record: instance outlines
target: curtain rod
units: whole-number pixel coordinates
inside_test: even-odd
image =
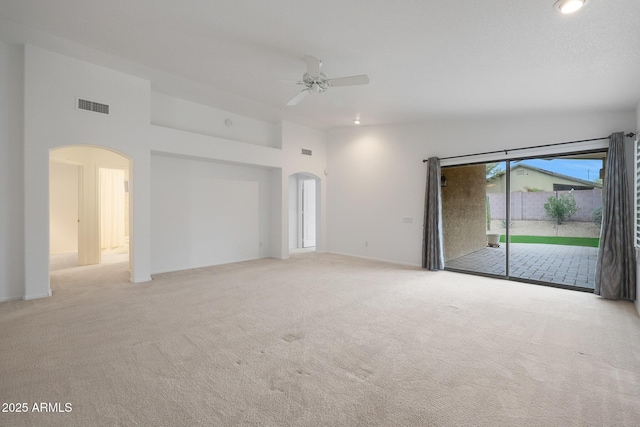
[[[505,149],[472,154],[453,156],[448,157],[440,158],[440,160],[444,160],[460,158],[468,157],[491,154],[503,153],[507,155],[509,151],[529,150],[529,149],[550,147],[555,146],[578,143],[595,141],[609,139],[610,135],[606,137],[597,138],[589,139],[572,141],[557,143],[547,144],[530,147],[513,148],[509,150]],[[632,132],[624,135],[625,136],[631,138],[637,135]],[[427,162],[429,159],[423,159],[423,162]]]

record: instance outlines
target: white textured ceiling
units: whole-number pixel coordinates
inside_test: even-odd
[[[562,15],[552,7],[555,0],[473,0],[463,1],[403,0],[281,0],[259,1],[235,0],[0,0],[0,18],[14,27],[11,37],[0,31],[2,36],[54,48],[65,45],[30,35],[34,29],[77,43],[71,53],[151,79],[153,89],[265,120],[290,119],[325,129],[349,125],[356,115],[366,124],[413,122],[432,119],[533,114],[552,112],[633,109],[640,99],[640,0],[590,0],[582,10],[571,16]],[[304,54],[315,55],[324,61],[324,71],[331,77],[367,73],[370,78],[370,85],[332,88],[323,95],[309,96],[294,108],[284,104],[301,89],[290,81],[299,80],[305,70]]]

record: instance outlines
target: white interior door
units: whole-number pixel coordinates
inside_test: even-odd
[[[304,180],[302,183],[302,205],[301,209],[302,215],[302,247],[305,248],[316,247],[316,180]]]
[[[76,165],[50,161],[50,254],[71,253],[78,253],[78,223],[80,166]]]

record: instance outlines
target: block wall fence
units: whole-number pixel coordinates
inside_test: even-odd
[[[510,199],[511,219],[515,221],[522,220],[552,220],[547,216],[544,206],[549,197],[555,197],[562,194],[569,194],[571,191],[543,191],[539,192],[513,192]],[[590,190],[574,190],[573,192],[578,208],[577,213],[568,220],[571,221],[577,221],[588,222],[592,221],[591,214],[594,209],[602,206],[602,190],[597,188]],[[506,194],[489,193],[488,195],[490,203],[491,215],[491,219],[496,220],[505,219]]]

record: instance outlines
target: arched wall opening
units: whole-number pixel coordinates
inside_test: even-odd
[[[288,208],[289,212],[289,228],[288,232],[289,238],[289,252],[308,251],[315,251],[321,234],[321,181],[319,177],[313,174],[304,172],[289,175],[289,204]]]
[[[131,272],[131,261],[129,243],[131,227],[131,196],[130,189],[132,160],[120,152],[102,147],[85,145],[57,147],[49,151],[49,238],[50,272],[81,266],[121,262],[127,263]]]

